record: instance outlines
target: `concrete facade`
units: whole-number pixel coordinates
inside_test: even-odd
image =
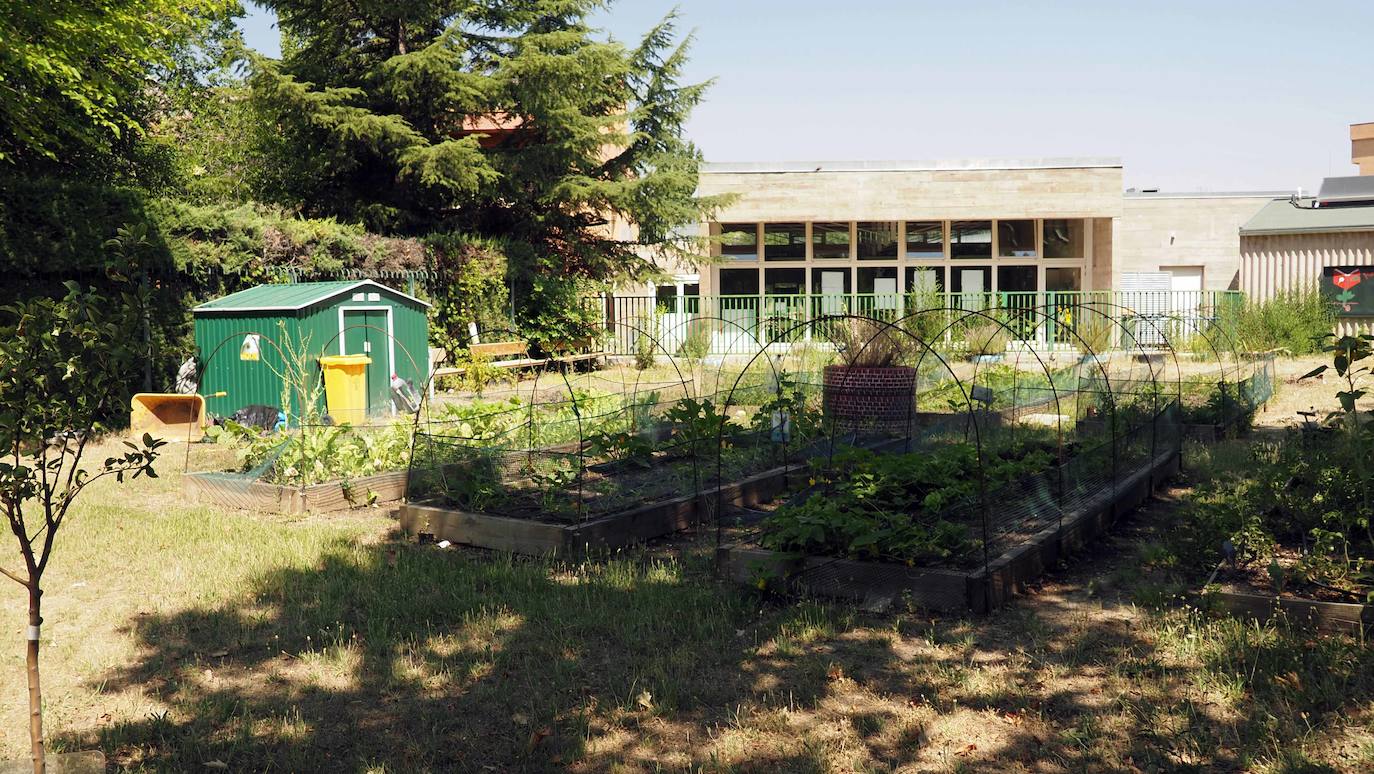
[[[1012,218],[1118,217],[1121,213],[1122,165],[1115,159],[1048,159],[1040,160],[978,160],[959,162],[901,162],[883,163],[823,162],[796,164],[705,164],[697,191],[701,195],[734,194],[738,197],[717,220],[723,221],[833,221],[934,220]]]
[[[905,294],[918,279],[915,270],[936,275],[939,288],[961,292],[988,292],[996,290],[1088,289],[1098,276],[1110,276],[1100,264],[1111,259],[1111,221],[1122,214],[1120,161],[1113,159],[978,160],[934,162],[812,162],[785,164],[706,164],[697,191],[702,196],[730,195],[734,199],[707,228],[718,239],[723,230],[752,232],[757,246],[748,254],[711,247],[716,263],[700,271],[699,291],[704,295],[763,293],[829,293],[840,287],[844,293]],[[908,227],[942,227],[944,243],[930,250],[909,250]],[[985,230],[970,237],[986,240],[986,257],[957,257],[954,245],[964,245],[960,232],[973,224]],[[792,247],[785,255],[773,256],[769,242],[781,228],[794,228]],[[1045,249],[1050,235],[1072,232],[1069,252]],[[876,254],[863,251],[878,231],[885,247]],[[839,246],[821,244],[832,237]],[[1014,250],[1007,241],[1018,238]]]
[[[1114,225],[1113,250],[1110,279],[1104,287],[1119,288],[1126,284],[1124,274],[1167,273],[1181,269],[1200,270],[1203,290],[1235,290],[1240,288],[1240,227],[1276,197],[1287,198],[1289,192],[1257,192],[1185,194],[1128,192],[1124,195],[1122,216]]]

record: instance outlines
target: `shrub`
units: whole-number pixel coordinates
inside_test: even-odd
[[[1225,333],[1212,337],[1218,350],[1234,346],[1247,351],[1264,351],[1274,349],[1284,349],[1295,355],[1311,354],[1320,351],[1322,337],[1331,331],[1334,321],[1334,311],[1314,284],[1306,287],[1283,291],[1266,301],[1226,304],[1220,310],[1218,323]]]
[[[963,336],[969,355],[997,355],[1005,353],[1009,339],[1008,331],[1003,324],[993,321],[973,322],[965,326]]]
[[[847,318],[835,327],[835,341],[846,366],[860,368],[881,368],[900,365],[915,344],[901,328],[868,318]]]

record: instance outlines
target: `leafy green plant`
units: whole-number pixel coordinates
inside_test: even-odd
[[[973,502],[981,480],[993,487],[1047,470],[1052,458],[1045,450],[1023,446],[1005,449],[1001,454],[984,456],[982,477],[978,472],[980,461],[974,448],[966,444],[957,444],[930,451],[889,456],[859,449],[846,449],[827,462],[814,462],[812,481],[821,488],[799,503],[784,505],[764,519],[761,544],[774,550],[909,563],[930,562],[963,555],[979,546],[963,509]]]
[[[665,419],[672,423],[677,453],[707,457],[716,451],[718,438],[722,447],[729,447],[729,437],[725,430],[729,418],[723,414],[712,400],[686,398],[677,402],[665,412]]]
[[[654,444],[636,432],[626,431],[602,431],[592,432],[587,438],[589,449],[594,455],[616,461],[623,461],[646,467],[650,466],[654,450]]]
[[[541,510],[545,513],[554,515],[567,513],[575,507],[570,503],[570,495],[573,487],[582,473],[567,459],[559,457],[551,460],[541,460],[532,465],[528,474],[539,490]]]

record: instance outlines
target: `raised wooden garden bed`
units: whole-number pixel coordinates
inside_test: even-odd
[[[1263,623],[1280,618],[1295,625],[1310,627],[1319,631],[1361,633],[1374,630],[1374,605],[1295,598],[1287,598],[1228,591],[1204,591],[1191,595],[1206,609],[1239,618],[1257,620]]]
[[[418,503],[408,503],[400,509],[399,518],[403,529],[411,536],[423,535],[460,544],[527,555],[581,553],[591,550],[615,549],[689,528],[713,513],[717,504],[750,507],[769,502],[788,487],[789,478],[802,475],[805,466],[791,465],[758,473],[742,480],[698,493],[661,500],[578,523],[564,524],[470,512]]]
[[[903,599],[918,607],[945,612],[966,611],[985,612],[1005,604],[1061,557],[1083,546],[1108,529],[1117,518],[1142,504],[1155,489],[1177,472],[1179,464],[1178,450],[1169,450],[1123,480],[1114,492],[1106,491],[1079,503],[1070,513],[976,569],[965,570],[930,567],[918,567],[817,556],[805,557],[743,545],[722,546],[717,553],[717,565],[722,576],[747,585],[780,587],[786,592],[854,600],[873,607]]]
[[[346,481],[336,481],[302,487],[271,484],[251,479],[240,474],[211,472],[191,473],[183,477],[183,490],[198,502],[231,508],[285,514],[322,513],[370,505],[396,502],[404,498],[408,480],[408,471],[401,470]]]

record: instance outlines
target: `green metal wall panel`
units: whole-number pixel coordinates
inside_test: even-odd
[[[256,314],[197,315],[195,319],[195,339],[201,366],[200,392],[206,396],[207,411],[226,417],[244,406],[257,404],[281,406],[285,369],[284,350],[299,346],[297,321],[293,318]],[[260,359],[256,362],[240,360],[240,350],[245,336],[255,333],[260,336]],[[221,390],[227,394],[222,397],[212,397]]]

